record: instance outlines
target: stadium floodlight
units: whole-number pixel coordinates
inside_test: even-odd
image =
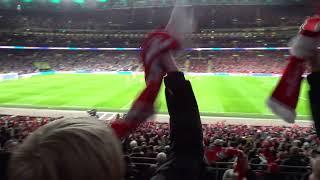
[[[56,4],[60,4],[61,2],[61,0],[49,0],[50,3]]]
[[[85,0],[73,0],[74,3],[83,4],[85,3]]]

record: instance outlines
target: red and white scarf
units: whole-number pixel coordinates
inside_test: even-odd
[[[140,124],[144,122],[153,115],[155,111],[154,104],[159,92],[162,82],[164,74],[163,70],[160,64],[161,58],[170,51],[179,49],[181,47],[179,42],[166,32],[161,30],[157,30],[157,31],[150,33],[143,43],[142,45],[141,58],[143,63],[145,74],[146,86],[145,88],[138,97],[133,103],[129,111],[126,116],[123,120],[114,121],[111,125],[118,137],[121,139],[125,137],[137,128]]]
[[[290,50],[291,55],[288,60],[290,60],[279,82],[273,92],[267,103],[272,112],[284,120],[289,123],[294,123],[296,116],[296,109],[299,97],[302,82],[304,73],[306,69],[306,63],[307,59],[314,57],[315,52],[319,41],[320,31],[320,16],[315,16],[307,19],[301,27],[299,34],[293,41],[291,51]]]

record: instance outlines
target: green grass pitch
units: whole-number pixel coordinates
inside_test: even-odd
[[[35,76],[30,78],[0,82],[0,106],[7,107],[29,107],[46,108],[69,109],[85,109],[96,108],[100,110],[111,111],[127,111],[133,100],[144,87],[143,75],[118,75],[96,74],[60,74],[58,75],[49,75]],[[278,81],[278,78],[272,77],[265,77],[211,76],[188,76],[187,78],[192,82],[193,88],[198,101],[198,104],[202,115],[219,116],[258,117],[273,117],[271,113],[266,106],[265,102],[271,91]],[[299,119],[309,119],[309,115],[307,95],[307,83],[305,83],[302,90],[298,107]],[[159,113],[163,113],[167,112],[164,96],[163,89],[158,99],[157,105]]]

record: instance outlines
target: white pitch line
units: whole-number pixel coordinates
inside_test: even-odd
[[[258,113],[249,113],[235,112],[221,112],[221,114],[232,114],[247,115],[275,115],[273,114],[267,114],[269,113],[265,114],[260,113],[262,114]],[[211,111],[200,111],[200,113],[214,113]]]
[[[107,120],[109,121],[114,119],[114,118],[117,114],[118,113],[113,113]]]
[[[33,106],[33,104],[19,103],[1,103],[7,105],[11,105],[20,106],[18,105],[27,106]]]
[[[130,102],[126,104],[119,109],[123,110],[126,109],[130,107],[133,101],[132,99],[131,101],[128,101]]]
[[[280,119],[276,119],[272,118],[271,119],[267,118],[259,118],[243,117],[231,117],[225,116],[227,117],[211,116],[200,116],[201,119],[210,119],[212,118],[217,119],[221,119],[223,120],[228,119],[232,119],[243,120],[250,119],[257,120],[257,119],[261,120],[265,120],[280,121],[284,121]],[[156,114],[156,116],[167,117],[169,118],[169,115],[167,114]],[[310,122],[310,120],[297,120],[295,121],[304,122]]]
[[[262,114],[256,113],[250,113],[234,112],[217,112],[217,114],[224,114],[226,115],[231,114],[246,115],[258,115],[256,116],[263,115],[274,116],[274,114],[268,113],[260,113]],[[211,111],[200,111],[200,115],[202,113],[214,113]],[[307,117],[310,115],[298,115],[303,117]],[[216,117],[214,116],[213,116],[212,117]],[[212,116],[208,116],[210,117]]]
[[[99,120],[103,119],[108,113],[104,113],[103,115],[99,117]]]
[[[298,98],[306,101],[308,101],[308,99],[303,97],[300,97]]]
[[[80,106],[76,105],[72,106],[71,105],[69,106],[65,106],[64,105],[60,106],[60,107],[64,108],[62,107],[71,108],[84,108],[91,109],[87,107],[89,106]]]

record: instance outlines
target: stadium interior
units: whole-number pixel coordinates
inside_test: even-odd
[[[269,179],[273,178],[290,180],[307,179],[315,180],[320,178],[312,174],[319,173],[320,164],[312,166],[320,153],[320,141],[313,123],[315,112],[311,112],[307,81],[303,82],[298,104],[296,125],[285,123],[268,109],[266,101],[279,80],[291,57],[290,46],[304,20],[317,12],[316,2],[305,0],[131,0],[0,0],[0,179],[16,179],[9,176],[11,171],[9,167],[10,155],[24,143],[27,138],[43,127],[65,118],[82,117],[93,117],[103,122],[103,126],[108,127],[115,121],[125,121],[130,115],[131,105],[145,86],[144,65],[141,60],[142,43],[153,30],[165,27],[175,6],[179,6],[194,14],[196,29],[191,33],[184,34],[182,38],[187,42],[181,51],[175,55],[174,60],[178,69],[190,80],[198,105],[202,121],[204,163],[210,172],[210,178],[193,178],[199,180],[241,179],[241,173],[236,173],[240,157],[228,157],[229,149],[243,153],[250,171],[246,172],[246,179]],[[156,115],[133,130],[121,141],[126,170],[124,180],[158,180],[154,176],[171,158],[172,150],[175,145],[172,139],[172,119],[166,97],[166,83],[160,91],[155,107]],[[28,173],[22,173],[19,180],[40,179],[28,177],[29,171],[25,169]],[[307,65],[304,77],[313,72],[313,67]],[[98,176],[85,178],[100,180]],[[49,180],[66,180],[58,177]],[[109,180],[121,180],[114,177]],[[67,173],[63,169],[60,173]],[[187,127],[184,133],[188,134]]]

